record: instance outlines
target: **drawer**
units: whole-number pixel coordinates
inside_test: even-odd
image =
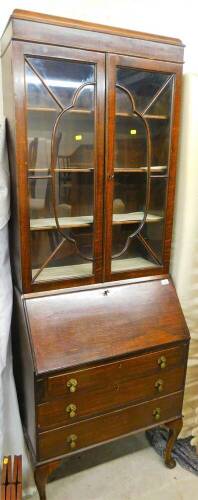
[[[114,408],[151,400],[159,396],[163,396],[183,389],[185,372],[185,366],[175,367],[169,368],[169,371],[153,375],[148,375],[144,377],[134,378],[131,372],[127,376],[120,378],[106,380],[106,386],[101,381],[101,385],[98,384],[95,389],[91,385],[91,389],[84,390],[68,394],[65,398],[57,399],[37,406],[37,423],[39,430],[70,424],[77,420],[96,414],[104,413],[110,411]]]
[[[45,460],[70,453],[77,450],[107,441],[120,436],[123,436],[137,430],[143,429],[175,418],[181,416],[183,397],[183,391],[170,396],[159,398],[149,402],[138,405],[125,408],[97,417],[53,430],[44,432],[38,435],[38,460]],[[156,411],[158,417],[156,421]]]
[[[150,375],[154,375],[158,377],[164,376],[172,367],[185,367],[187,360],[187,346],[184,344],[177,347],[172,348],[134,357],[100,365],[86,369],[71,372],[63,373],[40,380],[37,384],[37,402],[43,402],[66,397],[69,402],[71,395],[78,404],[80,400],[86,398],[90,404],[90,399],[95,391],[103,392],[107,393],[108,398],[109,389],[119,387],[124,383],[126,384],[133,379],[141,378]],[[165,363],[163,363],[163,357],[165,357]]]

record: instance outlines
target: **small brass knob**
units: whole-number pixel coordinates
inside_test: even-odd
[[[77,436],[74,434],[72,434],[67,437],[67,442],[70,446],[71,449],[74,449],[76,446]]]
[[[71,378],[67,383],[67,387],[69,388],[70,392],[74,393],[76,391],[77,385],[77,380],[73,378]]]
[[[70,418],[72,418],[76,416],[76,410],[77,408],[75,404],[69,404],[66,408],[67,413],[69,413]]]
[[[158,379],[155,383],[155,388],[159,391],[157,392],[161,392],[163,391],[163,387],[164,383],[162,379]]]
[[[158,364],[162,370],[163,369],[166,367],[167,363],[166,358],[165,356],[161,356],[158,360]]]
[[[160,408],[156,408],[153,412],[153,417],[154,417],[156,421],[160,419],[161,413],[161,412]]]

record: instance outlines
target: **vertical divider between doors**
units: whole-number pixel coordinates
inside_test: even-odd
[[[103,224],[104,202],[103,192],[104,174],[104,151],[105,145],[104,141],[105,119],[105,56],[100,54],[96,66],[96,102],[95,125],[95,161],[96,169],[94,183],[94,254],[95,258],[94,265],[95,282],[101,282],[103,277],[103,248],[104,244],[103,231]],[[96,234],[95,231],[96,226],[97,227]]]
[[[103,276],[104,281],[110,280],[111,270],[112,239],[112,218],[113,196],[113,189],[114,185],[112,177],[114,173],[114,148],[115,126],[115,78],[116,56],[112,54],[106,54],[106,116],[105,123],[106,127],[105,140],[105,194],[104,217],[104,231],[105,235],[104,240],[104,278]]]

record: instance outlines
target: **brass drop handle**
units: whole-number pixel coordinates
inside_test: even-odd
[[[158,364],[162,370],[163,369],[166,367],[167,363],[166,357],[164,356],[160,356],[160,358],[158,360]]]
[[[163,391],[163,387],[164,383],[162,379],[158,379],[155,383],[155,388],[159,391],[157,392],[161,392]]]
[[[74,434],[72,434],[67,437],[67,442],[70,446],[71,449],[74,449],[76,446],[77,436]]]
[[[70,418],[72,418],[76,416],[76,412],[77,408],[75,404],[69,404],[66,408],[67,413],[69,413]]]
[[[77,380],[73,378],[71,378],[71,379],[67,381],[67,387],[69,388],[70,392],[74,393],[76,391],[77,385]]]
[[[160,419],[161,413],[161,412],[160,408],[156,408],[153,412],[153,416],[156,421]]]

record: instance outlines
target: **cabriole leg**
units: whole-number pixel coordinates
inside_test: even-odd
[[[167,427],[169,431],[169,435],[166,447],[164,453],[164,460],[165,464],[167,467],[172,469],[176,466],[176,462],[174,458],[172,456],[172,451],[177,438],[182,428],[183,422],[182,418],[178,418],[165,424],[165,427]]]
[[[60,465],[60,461],[55,461],[47,464],[39,465],[35,468],[34,473],[35,482],[38,490],[40,500],[46,500],[46,486],[49,475]]]

